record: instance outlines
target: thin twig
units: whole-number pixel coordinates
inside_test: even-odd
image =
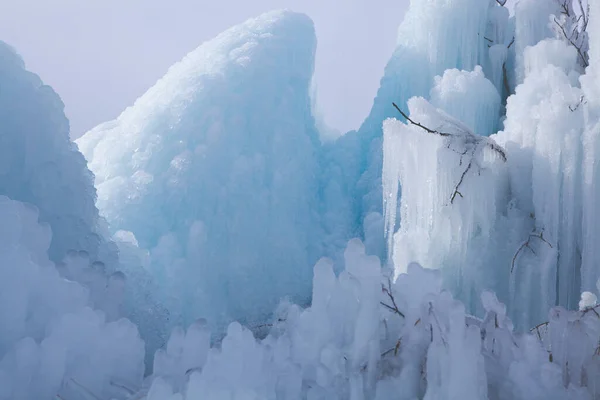
[[[426,131],[427,132],[445,137],[454,137],[459,135],[439,131],[432,129],[417,122],[413,120],[403,111],[399,108],[397,104],[393,102],[392,104],[395,108],[409,123],[418,127]],[[506,162],[506,154],[503,149],[492,141],[487,141],[485,145],[494,151]],[[464,133],[474,136],[467,131]]]
[[[446,137],[452,136],[451,134],[431,129],[419,123],[414,121],[395,104],[397,103],[392,103],[393,105],[400,114],[410,123],[430,133],[435,134]]]
[[[541,335],[539,331],[539,327],[540,328],[544,326],[548,326],[549,324],[549,322],[547,321],[542,323],[541,323],[530,329],[530,332],[532,332],[535,330],[538,336],[539,340],[542,340]]]
[[[382,292],[386,293],[388,297],[391,301],[393,306],[391,306],[380,300],[380,304],[387,308],[389,310],[397,314],[403,318],[405,318],[405,314],[400,311],[397,305],[391,289],[391,281],[389,277],[388,278],[388,288],[386,288],[382,283]]]
[[[587,307],[580,311],[582,314],[582,316],[586,315],[587,313],[591,311],[599,318],[600,318],[600,314],[596,311],[600,306],[600,304],[596,304],[598,305]]]
[[[429,313],[434,319],[437,324],[439,332],[440,332],[440,338],[445,347],[449,347],[447,342],[444,338],[444,333],[442,329],[441,323],[439,321],[435,312],[434,311],[432,302],[429,302]],[[432,323],[431,326],[431,334],[433,338],[433,336]]]
[[[535,250],[531,247],[531,239],[536,238],[547,244],[551,248],[553,248],[552,244],[546,240],[543,236],[543,232],[542,230],[539,234],[534,233],[530,233],[527,240],[521,244],[521,245],[515,253],[512,259],[511,266],[511,274],[513,273],[515,266],[516,261],[520,253],[524,248],[528,248],[536,256]]]
[[[462,131],[466,147],[462,153],[454,149],[450,150],[460,155],[459,166],[462,166],[463,160],[463,156],[470,151],[470,160],[465,169],[462,173],[459,181],[455,187],[450,199],[450,203],[453,204],[457,196],[463,197],[462,193],[459,190],[467,174],[472,169],[474,161],[478,165],[475,160],[475,152],[477,151],[479,143],[484,142],[486,147],[487,147],[494,151],[505,163],[507,159],[505,151],[491,140],[487,140],[484,138],[473,134],[459,124],[452,121],[447,121],[447,123],[454,126]],[[426,131],[426,132],[446,137],[462,137],[458,134],[452,134],[432,129],[420,123],[413,120],[393,102],[394,107],[409,123],[418,127]],[[451,142],[447,144],[447,148],[450,149]],[[474,146],[470,149],[468,145]],[[479,174],[481,171],[481,167],[479,167]]]
[[[471,169],[473,160],[471,159],[467,166],[461,175],[460,179],[456,186],[455,185],[454,191],[451,197],[451,204],[453,204],[456,197],[458,194],[461,198],[465,198],[459,190],[462,184],[466,175],[470,169]]]
[[[396,345],[392,348],[387,350],[381,354],[381,356],[382,358],[389,354],[393,352],[395,357],[397,354],[401,344],[402,338],[399,338],[396,343]]]
[[[577,110],[582,104],[586,104],[588,102],[584,99],[586,98],[582,95],[580,98],[580,100],[574,107],[570,105],[569,106],[570,111],[573,112]]]
[[[73,382],[87,393],[91,396],[97,400],[101,400],[100,397],[99,397],[93,393],[90,389],[86,388],[85,386],[78,382],[73,378],[69,379]]]
[[[507,47],[507,49],[511,49],[510,48],[515,42],[515,37],[514,35],[511,41]]]
[[[563,25],[561,25],[554,17],[554,21],[558,27],[559,27],[562,32],[564,37],[577,51],[584,64],[584,67],[588,67],[589,65],[588,61],[587,61],[585,56],[582,52],[581,48],[575,44],[571,38],[567,34]]]

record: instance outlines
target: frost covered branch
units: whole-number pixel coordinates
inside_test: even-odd
[[[536,238],[547,244],[551,248],[553,248],[552,244],[546,240],[543,236],[543,231],[537,233],[530,233],[527,240],[523,242],[515,253],[512,259],[511,266],[511,273],[513,273],[515,267],[516,261],[521,251],[527,248],[535,255],[536,253],[532,247],[531,248],[531,243],[532,239]]]
[[[455,133],[444,132],[439,130],[432,129],[422,124],[411,119],[405,112],[400,109],[396,103],[392,103],[396,109],[409,123],[422,129],[429,133],[435,134],[444,137],[455,137],[468,136],[473,137],[464,142],[478,144],[481,142],[485,142],[485,146],[492,150],[494,152],[504,161],[506,161],[506,154],[503,148],[498,145],[494,142],[484,137],[475,135],[470,132],[463,126],[459,126],[456,124],[452,124],[454,128],[458,128],[459,132]],[[451,120],[446,122],[451,123]]]
[[[585,7],[582,0],[576,0],[579,9],[578,14],[573,7],[573,0],[559,0],[559,4],[561,9],[561,17],[553,17],[554,22],[557,29],[556,34],[565,40],[576,49],[582,66],[585,68],[589,65],[587,50],[588,47],[587,28],[589,20],[589,5]]]
[[[507,159],[504,149],[488,138],[471,133],[468,128],[458,121],[446,120],[445,124],[452,128],[456,132],[452,133],[438,129],[433,129],[425,125],[410,118],[396,103],[392,103],[395,109],[411,124],[429,133],[444,137],[449,139],[447,148],[460,155],[459,167],[463,165],[463,157],[468,155],[468,161],[450,197],[450,202],[452,205],[458,196],[463,197],[460,189],[468,173],[472,170],[474,166],[478,167],[478,175],[482,171],[477,159],[479,154],[483,148],[487,148],[491,150],[505,163]],[[461,146],[460,150],[450,147],[457,143]]]

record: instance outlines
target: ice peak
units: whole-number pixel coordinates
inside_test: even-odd
[[[231,28],[194,50],[170,68],[166,75],[115,120],[99,126],[79,139],[78,143],[96,177],[99,208],[108,221],[112,233],[122,230],[132,232],[140,247],[151,252],[154,275],[168,298],[175,286],[181,299],[196,306],[194,310],[184,311],[183,319],[205,317],[213,322],[228,312],[235,317],[252,319],[270,311],[282,295],[307,298],[310,293],[310,265],[316,261],[320,244],[318,213],[318,167],[319,137],[311,111],[310,88],[313,73],[316,38],[312,22],[307,16],[287,11],[273,11]],[[262,287],[277,288],[267,297],[255,290]],[[172,308],[181,311],[179,304],[171,303]]]

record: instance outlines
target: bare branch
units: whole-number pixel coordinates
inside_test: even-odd
[[[486,145],[488,147],[498,155],[499,155],[503,162],[507,162],[507,157],[504,149],[493,141],[488,141],[487,140]]]
[[[570,12],[567,1],[568,2],[570,0],[564,0],[560,5],[562,9],[561,13],[567,16],[570,16]]]
[[[515,37],[514,35],[510,43],[508,44],[507,49],[511,49],[510,48],[515,42]]]
[[[511,266],[511,275],[513,272],[515,267],[516,261],[521,251],[527,248],[536,256],[535,250],[531,246],[531,240],[536,238],[547,244],[551,248],[553,248],[552,244],[546,240],[543,236],[543,230],[539,233],[530,233],[527,240],[521,244],[521,245],[515,253],[512,259]]]
[[[588,23],[589,19],[589,2],[587,9],[585,7],[584,9],[583,0],[578,0],[578,3],[580,11],[580,16],[583,20],[582,31],[586,31]]]
[[[410,123],[430,133],[446,137],[451,136],[451,134],[431,129],[419,123],[414,121],[395,104],[397,103],[392,103],[393,105],[404,118]]]
[[[588,67],[589,65],[585,55],[582,50],[580,46],[579,46],[573,41],[572,36],[573,35],[568,35],[566,31],[564,26],[555,18],[554,17],[554,21],[557,26],[558,26],[564,37],[577,51],[583,63],[584,67]]]
[[[402,337],[400,337],[397,341],[394,347],[385,351],[381,355],[382,358],[389,354],[393,352],[395,357],[398,353],[399,349],[401,345]]]
[[[585,104],[588,102],[584,99],[586,98],[582,95],[580,98],[580,100],[574,107],[569,105],[569,107],[570,111],[574,112],[575,111],[583,104]]]
[[[95,394],[90,390],[73,378],[70,379],[70,380],[83,390],[86,393],[90,396],[97,400],[101,400],[100,397]]]
[[[440,331],[440,338],[442,342],[447,349],[448,345],[448,344],[444,337],[444,331],[442,330],[442,326],[435,312],[434,313],[433,303],[429,302],[429,314],[432,316],[436,323],[438,327],[439,333]],[[430,324],[431,330],[432,342],[433,340],[433,324]]]
[[[391,306],[381,301],[380,304],[387,308],[391,311],[399,315],[403,318],[405,318],[405,315],[399,309],[397,305],[394,297],[392,293],[391,283],[391,279],[388,277],[387,279],[388,283],[388,287],[386,288],[383,284],[382,287],[382,292],[387,294],[388,297],[391,301],[393,306]]]
[[[465,198],[459,190],[462,184],[466,175],[470,169],[471,169],[473,160],[471,159],[464,171],[462,173],[459,181],[456,186],[455,185],[454,191],[451,197],[451,204],[453,204],[456,197],[458,194],[461,198]]]
[[[542,327],[547,327],[549,324],[548,320],[535,326],[534,328],[530,329],[530,332],[536,331],[538,338],[541,342],[542,339],[541,334],[540,335],[539,329]]]
[[[393,307],[387,304],[382,301],[380,301],[380,304],[385,307],[389,310],[395,313],[396,313],[401,316],[404,317],[404,315]]]
[[[591,311],[592,312],[599,318],[600,318],[600,314],[596,311],[600,306],[600,304],[598,304],[594,306],[587,307],[580,311],[582,314],[582,316],[586,315],[587,313]]]
[[[463,149],[459,151],[451,147],[452,141],[448,142],[446,147],[452,151],[460,155],[459,166],[463,166],[463,157],[468,154],[469,156],[469,161],[461,174],[459,181],[456,185],[450,199],[450,203],[453,204],[457,196],[464,197],[460,190],[460,188],[465,179],[467,174],[472,168],[474,163],[479,167],[478,174],[481,174],[481,168],[475,159],[477,151],[485,147],[491,150],[502,159],[503,163],[507,161],[507,157],[504,149],[491,140],[471,133],[468,129],[457,121],[449,120],[446,124],[458,129],[459,133],[450,133],[432,129],[422,124],[411,119],[408,114],[401,110],[396,103],[392,103],[394,107],[409,123],[418,127],[429,133],[448,138],[462,140]],[[483,142],[483,146],[479,145]],[[388,306],[392,309],[394,307]]]

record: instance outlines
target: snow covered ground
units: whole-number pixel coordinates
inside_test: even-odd
[[[600,196],[600,37],[600,1],[526,0],[516,3],[513,15],[495,0],[414,0],[399,30],[398,47],[387,66],[373,109],[359,130],[322,144],[312,111],[310,93],[316,39],[310,18],[287,11],[271,12],[234,27],[189,54],[121,116],[90,131],[73,146],[59,96],[28,71],[13,50],[0,43],[0,400],[59,399],[69,400],[324,399],[499,399],[600,399],[600,308],[598,301],[600,218],[596,205]]]

